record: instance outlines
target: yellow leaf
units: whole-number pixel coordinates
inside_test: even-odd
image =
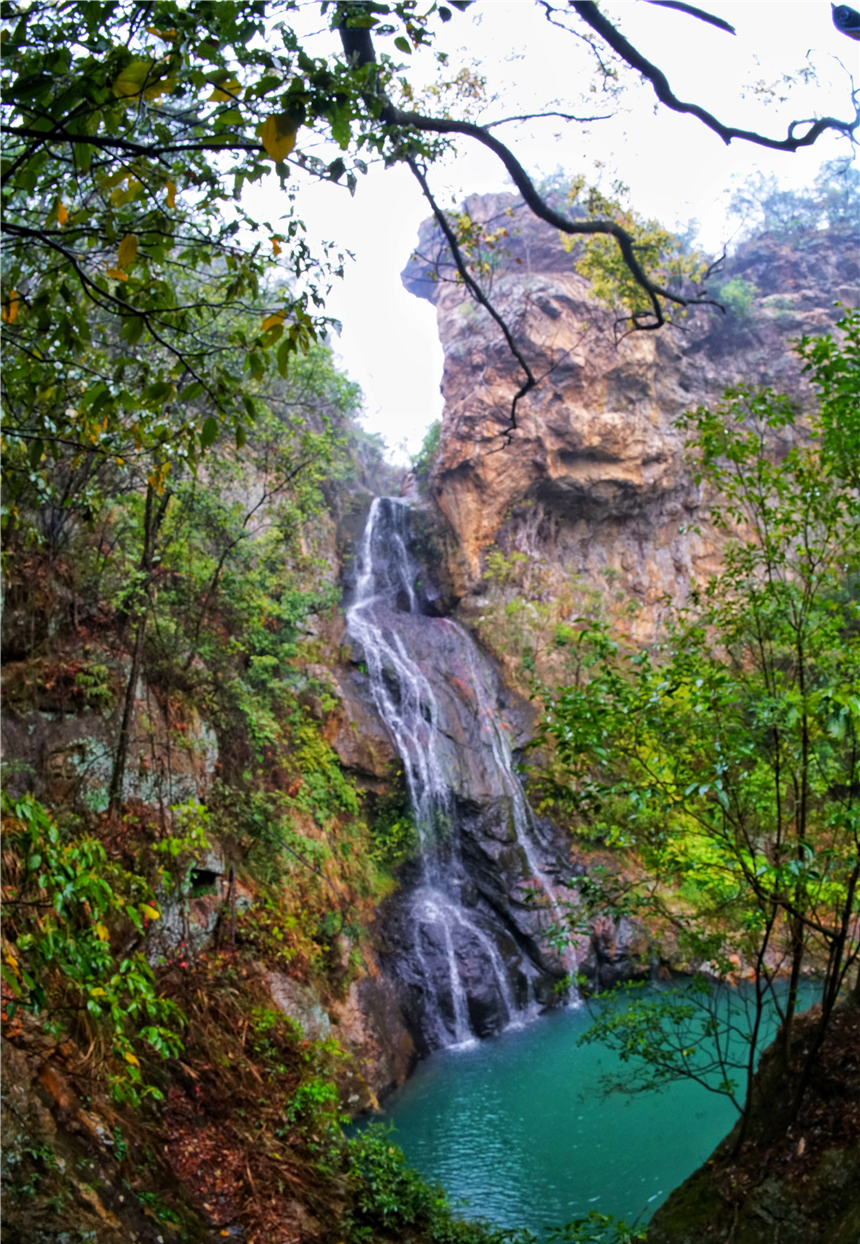
[[[9,324],[14,323],[18,316],[19,310],[19,296],[16,290],[12,289],[9,293],[8,298],[4,300],[2,312],[3,321]]]
[[[136,96],[140,94],[147,80],[155,68],[155,62],[140,60],[136,60],[129,63],[120,73],[112,84],[113,93],[119,98]]]
[[[172,209],[175,208],[175,204],[176,186],[174,182],[170,180],[166,181],[167,197],[167,206]]]
[[[174,85],[173,80],[164,76],[167,62],[136,60],[125,67],[113,82],[112,87],[113,93],[119,98],[131,99],[142,95],[147,99],[152,99],[172,90]]]
[[[107,276],[117,280],[126,281],[129,279],[126,273],[119,269],[115,268],[108,268],[106,274]]]
[[[139,196],[143,188],[142,183],[130,175],[127,175],[127,184],[124,188],[120,185],[113,190],[110,197],[113,204],[119,206],[132,201]]]
[[[117,185],[124,180],[128,180],[130,176],[126,169],[122,168],[109,175],[107,175],[99,179],[100,184],[104,189],[109,189]]]
[[[137,237],[134,234],[130,233],[124,236],[118,247],[117,264],[120,268],[127,269],[134,261],[137,255],[138,245]]]
[[[134,1054],[130,1052],[126,1052],[124,1056],[126,1061],[132,1065],[136,1067],[140,1066],[139,1060],[137,1058]]]
[[[148,904],[141,904],[139,905],[141,913],[149,919],[154,920],[160,919],[160,912],[152,906]]]
[[[278,239],[273,237],[271,240],[273,251],[274,257],[282,253],[282,249],[279,243]]]
[[[175,85],[173,78],[166,77],[161,79],[145,89],[143,93],[145,99],[150,100],[159,98],[163,94],[172,92]]]
[[[296,140],[297,124],[287,112],[270,116],[263,124],[260,135],[262,143],[268,155],[276,162],[282,161],[293,149]]]
[[[277,326],[283,324],[285,318],[284,313],[277,313],[264,318],[262,325],[262,330],[264,331]]]
[[[106,990],[100,987],[94,987],[90,989],[90,993],[92,997],[100,997],[107,996]]]
[[[57,209],[57,217],[58,221],[61,226],[65,225],[68,219],[68,211],[60,199],[58,200]]]
[[[241,89],[240,83],[234,78],[229,78],[214,87],[212,94],[208,97],[210,101],[223,102],[235,101],[236,97]]]
[[[109,941],[109,932],[106,926],[100,923],[95,923],[95,931],[99,939],[104,942]]]

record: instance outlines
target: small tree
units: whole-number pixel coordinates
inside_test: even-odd
[[[860,504],[844,465],[857,459],[860,316],[855,312],[843,318],[844,344],[823,338],[799,344],[822,398],[809,441],[789,401],[770,390],[732,389],[713,412],[701,407],[679,421],[690,434],[697,478],[713,489],[712,518],[730,534],[723,569],[679,613],[665,640],[653,650],[626,655],[602,633],[585,629],[579,639],[596,638],[599,654],[588,681],[552,697],[545,726],[567,767],[580,815],[601,822],[608,839],[633,854],[647,880],[630,888],[625,903],[668,922],[690,952],[721,976],[747,965],[753,1002],[740,1057],[727,1046],[734,1019],[719,1015],[710,987],[686,998],[681,1013],[663,997],[605,1016],[600,1031],[649,1066],[648,1085],[695,1073],[732,1096],[746,1118],[767,1005],[776,1006],[786,1061],[802,972],[812,970],[821,981],[821,1015],[785,1121],[795,1115],[840,993],[860,954],[857,927],[860,868],[860,591]],[[745,1094],[733,1078],[741,1068],[746,1076]]]

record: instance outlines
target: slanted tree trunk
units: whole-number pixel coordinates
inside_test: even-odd
[[[136,690],[140,672],[149,606],[149,597],[157,537],[171,497],[166,491],[158,498],[153,486],[148,483],[144,515],[143,549],[138,569],[138,585],[132,599],[126,607],[126,618],[136,620],[135,638],[130,671],[126,686],[119,734],[112,771],[108,797],[108,815],[111,821],[119,814],[127,762]]]

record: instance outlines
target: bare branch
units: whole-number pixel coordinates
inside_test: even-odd
[[[658,6],[672,8],[696,17],[705,22],[711,24],[732,34],[736,34],[736,29],[723,19],[713,15],[694,6],[684,3],[679,0],[648,0],[648,2]]]
[[[483,128],[489,130],[504,124],[527,121],[536,119],[553,118],[584,124],[611,119],[612,114],[608,114],[586,117],[581,117],[558,111],[545,111],[529,114],[525,114],[508,117],[492,122],[484,123]]]
[[[483,126],[474,123],[446,118],[435,118],[397,108],[386,96],[384,103],[378,114],[381,121],[393,127],[426,133],[459,134],[472,138],[488,148],[500,159],[526,203],[533,213],[563,233],[588,236],[603,235],[615,238],[627,267],[647,297],[651,307],[648,311],[633,312],[630,318],[635,330],[655,330],[667,322],[661,299],[683,307],[694,305],[711,305],[711,300],[703,297],[689,298],[652,281],[636,257],[634,237],[613,220],[573,220],[552,208],[539,194],[532,180],[510,149]],[[375,54],[369,30],[355,30],[342,26],[339,31],[347,57],[359,66],[375,62]],[[373,102],[379,107],[378,95]]]
[[[854,121],[848,122],[830,117],[792,121],[785,139],[770,138],[757,132],[725,125],[712,114],[698,105],[683,102],[675,96],[664,73],[637,50],[600,11],[597,5],[589,0],[569,0],[570,6],[593,30],[599,34],[626,63],[650,81],[659,100],[673,111],[693,115],[721,138],[727,145],[736,138],[770,149],[794,152],[803,147],[810,146],[827,130],[834,130],[852,139],[860,123],[860,109],[856,109]],[[795,137],[795,130],[802,125],[810,125],[808,131],[800,137]]]
[[[511,425],[506,434],[508,441],[517,427],[516,410],[518,402],[538,383],[516,343],[506,322],[496,310],[467,269],[455,236],[445,215],[436,202],[423,173],[414,159],[410,158],[407,162],[431,207],[437,222],[445,237],[461,278],[477,302],[485,308],[501,329],[509,349],[526,375],[526,379],[512,399],[511,412]]]

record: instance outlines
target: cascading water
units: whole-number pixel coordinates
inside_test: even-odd
[[[414,875],[402,888],[396,972],[426,1049],[460,1044],[517,1021],[536,993],[535,980],[547,978],[547,965],[537,947],[555,902],[546,870],[538,860],[537,827],[511,763],[511,748],[498,710],[493,670],[468,635],[449,619],[427,616],[422,610],[419,567],[409,552],[409,505],[391,498],[374,499],[360,549],[354,600],[347,614],[348,633],[364,664],[369,692],[401,758],[421,847]],[[477,806],[492,808],[491,850],[503,858],[514,900],[495,894],[487,869],[475,864],[475,843],[464,834],[464,822]],[[543,907],[529,901],[528,892],[538,889],[547,897]],[[566,965],[555,964],[556,980]]]

